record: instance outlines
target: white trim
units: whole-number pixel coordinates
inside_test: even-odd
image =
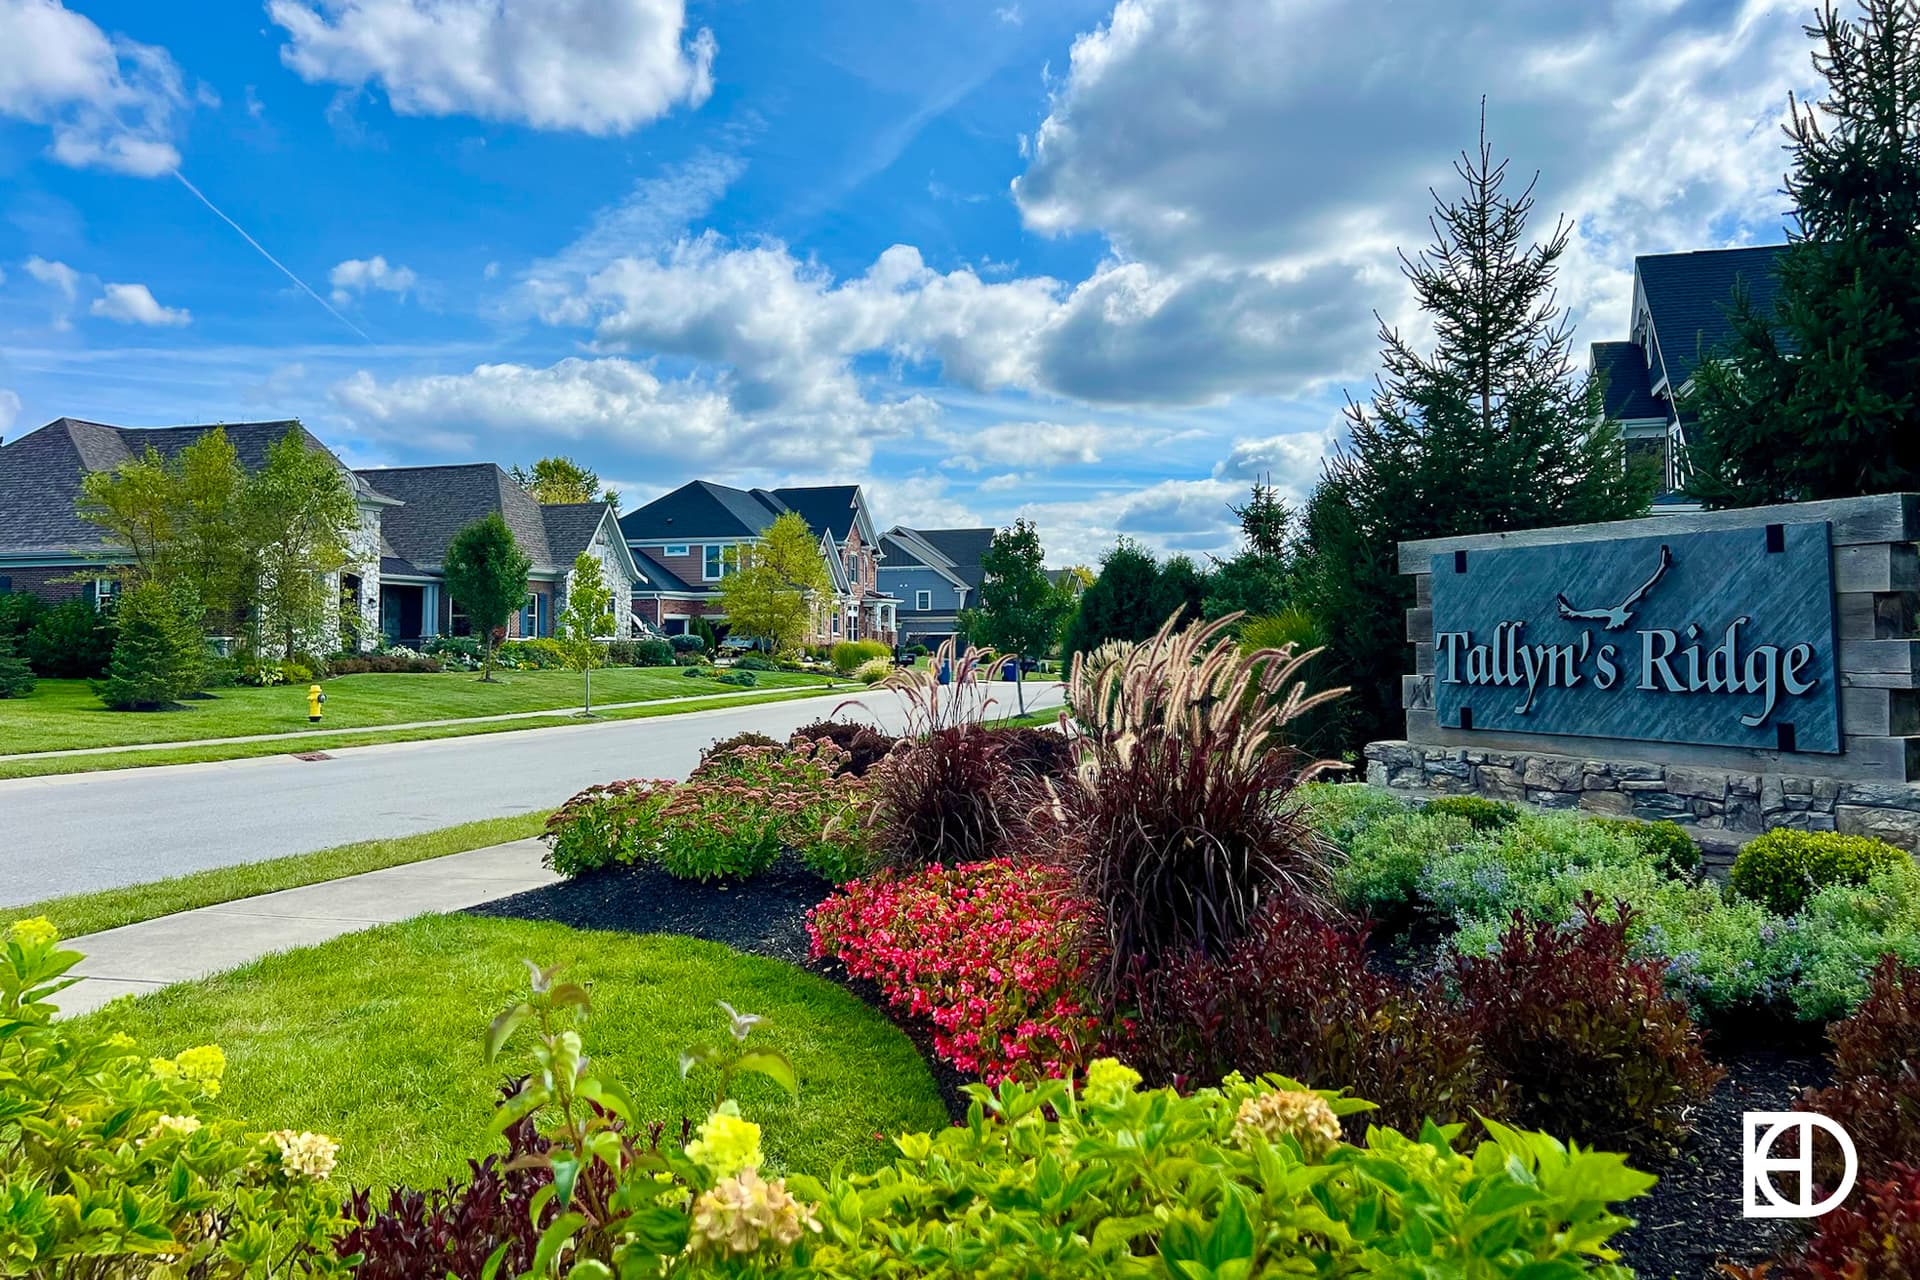
[[[916,612],[925,613],[932,611],[932,593],[930,589],[915,589],[915,603],[914,608]]]

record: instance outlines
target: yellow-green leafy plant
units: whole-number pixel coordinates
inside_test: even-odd
[[[1798,912],[1812,895],[1832,884],[1864,884],[1878,871],[1897,864],[1912,864],[1912,854],[1869,836],[1779,828],[1755,838],[1742,847],[1730,872],[1729,883],[1734,892],[1758,902],[1777,914],[1787,917]]]
[[[41,917],[12,923],[0,964],[0,1274],[47,1280],[115,1280],[123,1276],[205,1280],[294,1275],[318,1278],[349,1274],[354,1259],[339,1259],[331,1241],[342,1226],[339,1190],[330,1181],[336,1147],[325,1135],[291,1131],[249,1135],[235,1123],[199,1116],[200,1103],[218,1094],[226,1060],[216,1046],[199,1046],[169,1058],[147,1056],[128,1036],[102,1033],[82,1023],[54,1022],[54,996],[78,979],[67,976],[82,956],[60,946],[57,930]]]

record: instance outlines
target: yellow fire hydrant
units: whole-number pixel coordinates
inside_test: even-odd
[[[319,684],[310,684],[307,694],[309,721],[316,723],[320,721],[322,716],[321,708],[326,700],[326,696]]]

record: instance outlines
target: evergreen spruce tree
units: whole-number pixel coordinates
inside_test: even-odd
[[[1532,182],[1517,194],[1507,191],[1507,162],[1493,160],[1483,121],[1477,153],[1464,153],[1454,166],[1464,190],[1451,201],[1434,192],[1433,245],[1416,257],[1402,256],[1402,268],[1438,340],[1427,355],[1382,320],[1383,369],[1369,403],[1348,402],[1351,442],[1333,458],[1309,505],[1307,524],[1313,564],[1305,574],[1313,613],[1327,633],[1332,651],[1324,679],[1354,688],[1356,735],[1399,736],[1401,674],[1409,669],[1403,612],[1411,603],[1411,585],[1396,572],[1398,541],[1627,517],[1646,510],[1651,478],[1626,468],[1618,424],[1602,421],[1599,386],[1575,371],[1571,328],[1556,303],[1553,284],[1572,229],[1562,218],[1544,242],[1530,241],[1526,227],[1534,208]]]
[[[37,680],[26,660],[16,653],[12,635],[4,629],[0,629],[0,698],[24,697],[32,692]]]
[[[1296,593],[1296,514],[1270,483],[1256,481],[1247,504],[1230,508],[1241,523],[1242,547],[1233,557],[1217,562],[1209,577],[1203,612],[1208,619],[1239,611],[1249,619],[1275,616],[1291,604]]]
[[[1152,555],[1138,544],[1123,538],[1102,559],[1098,577],[1081,594],[1078,606],[1066,630],[1063,652],[1069,661],[1075,652],[1090,652],[1109,639],[1137,641],[1150,637],[1166,619],[1154,614],[1159,605],[1159,568]]]
[[[1792,102],[1788,136],[1793,168],[1785,182],[1799,224],[1781,261],[1774,308],[1765,313],[1741,296],[1733,311],[1736,335],[1722,353],[1696,371],[1685,461],[1688,491],[1714,507],[1829,498],[1920,488],[1920,1],[1863,0],[1857,20],[1843,20],[1829,3],[1806,31],[1819,44],[1812,61],[1829,90],[1815,106]]]
[[[108,707],[118,710],[156,710],[170,705],[181,691],[181,621],[178,608],[166,589],[150,580],[125,589],[116,607],[116,639],[105,679],[94,683],[94,691]]]

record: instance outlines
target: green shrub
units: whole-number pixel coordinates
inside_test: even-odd
[[[38,597],[22,592],[0,591],[0,633],[20,646],[32,629],[47,612],[47,605]]]
[[[661,667],[674,665],[675,659],[675,650],[666,640],[649,638],[633,642],[632,665],[644,667]]]
[[[1355,834],[1374,822],[1410,811],[1408,805],[1387,790],[1362,783],[1313,782],[1296,789],[1295,797],[1310,825],[1322,836],[1336,846],[1344,848]]]
[[[1477,831],[1497,831],[1513,825],[1521,817],[1521,810],[1511,803],[1493,800],[1475,795],[1456,795],[1437,798],[1426,803],[1421,810],[1429,815],[1449,815],[1464,819]]]
[[[744,879],[768,868],[788,846],[826,878],[840,880],[870,868],[864,820],[864,789],[857,779],[839,775],[846,754],[828,741],[780,745],[715,745],[662,809],[657,854],[661,867],[677,877],[691,879]]]
[[[883,643],[871,640],[843,641],[833,645],[831,651],[831,663],[839,674],[849,676],[865,663],[876,658],[890,658],[891,650]]]
[[[1913,864],[1912,855],[1890,844],[1867,836],[1778,828],[1744,844],[1734,862],[1729,881],[1735,892],[1765,905],[1776,913],[1787,917],[1799,911],[1810,895],[1832,884],[1864,884],[1877,870],[1899,863]]]
[[[895,669],[890,657],[876,657],[861,663],[852,674],[853,678],[868,686],[873,686],[888,678]]]
[[[1629,819],[1595,818],[1598,823],[1613,825],[1636,838],[1657,864],[1672,875],[1683,876],[1693,873],[1700,864],[1700,848],[1688,831],[1678,823],[1668,820],[1645,822]]]
[[[1871,971],[1883,956],[1894,955],[1906,964],[1920,964],[1920,872],[1908,858],[1875,871],[1863,885],[1841,881],[1819,890],[1808,899],[1803,911],[1778,931],[1771,949],[1780,968],[1792,976],[1791,1004],[1802,1020],[1820,1021],[1846,1016],[1867,996]]]
[[[10,634],[0,631],[0,699],[26,696],[35,689],[36,677],[25,659],[16,655],[14,648],[14,637]]]
[[[93,685],[96,694],[110,709],[148,711],[164,707],[199,687],[204,649],[195,620],[185,615],[178,600],[159,584],[147,582],[126,589],[116,608],[117,634],[107,676]]]
[[[639,665],[636,660],[638,642],[632,639],[616,638],[603,643],[604,665],[612,667],[630,667]]]
[[[1414,914],[1420,904],[1419,886],[1422,872],[1438,854],[1474,839],[1475,831],[1467,818],[1449,813],[1408,812],[1401,808],[1357,829],[1345,842],[1346,858],[1336,861],[1331,879],[1335,897],[1349,911],[1381,921],[1397,921]]]
[[[756,687],[757,683],[757,676],[753,670],[732,669],[720,672],[713,677],[717,683],[746,688]]]
[[[698,651],[676,650],[673,661],[675,665],[690,669],[698,668],[707,670],[710,666],[703,652]]]
[[[112,655],[115,641],[113,615],[83,600],[71,600],[47,609],[31,627],[20,650],[34,670],[42,678],[91,678],[103,675]]]
[[[734,669],[758,672],[767,672],[779,670],[779,664],[773,659],[758,653],[746,653],[734,659],[732,665]]]
[[[676,654],[705,654],[712,646],[698,634],[687,633],[667,637],[670,646]]]
[[[499,646],[497,657],[502,664],[540,670],[559,669],[566,666],[566,654],[564,646],[552,638],[542,637],[507,641]]]
[[[672,793],[672,782],[633,779],[595,786],[574,795],[547,819],[544,836],[549,846],[544,862],[558,874],[570,876],[614,864],[630,864],[651,855],[658,845],[661,826],[660,811]]]
[[[1438,853],[1421,872],[1419,892],[1432,909],[1462,925],[1478,919],[1501,918],[1550,889],[1552,881],[1576,869],[1589,866],[1651,865],[1648,853],[1636,838],[1578,814],[1526,813],[1506,828],[1478,833],[1474,839]]]
[[[148,1057],[126,1036],[102,1034],[83,1022],[55,1022],[50,997],[75,980],[65,976],[83,957],[58,946],[58,933],[43,917],[13,922],[0,952],[0,1080],[5,1080],[5,1122],[0,1124],[0,1236],[8,1275],[130,1280],[150,1276],[259,1277],[290,1275],[318,1278],[351,1275],[331,1244],[341,1226],[340,1192],[329,1183],[335,1147],[324,1135],[289,1131],[247,1135],[236,1123],[195,1115],[219,1090],[226,1059],[215,1045],[188,1049],[172,1058]]]

